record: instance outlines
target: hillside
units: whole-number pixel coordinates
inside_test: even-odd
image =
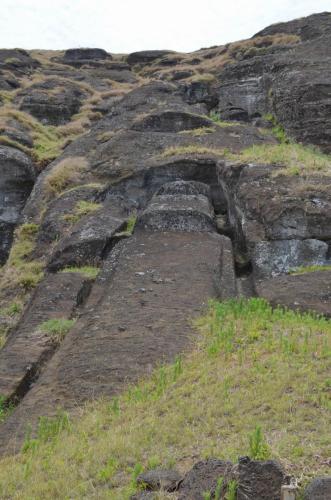
[[[323,13],[268,27],[250,39],[199,50],[189,54],[153,50],[124,55],[93,48],[70,49],[64,52],[15,49],[0,49],[0,446],[0,498],[129,498],[140,489],[138,474],[149,469],[176,467],[179,472],[174,493],[138,493],[134,498],[176,498],[187,499],[218,498],[245,500],[279,500],[286,473],[298,479],[301,492],[310,478],[328,474],[330,463],[330,390],[331,240],[331,13]],[[199,481],[186,474],[197,461],[205,459]],[[326,480],[322,497],[306,492],[305,500],[330,499],[330,481]],[[242,455],[249,455],[252,461],[235,463]]]

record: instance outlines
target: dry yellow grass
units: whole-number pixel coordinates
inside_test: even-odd
[[[83,180],[83,174],[87,172],[88,164],[86,157],[76,157],[69,157],[65,158],[55,165],[52,169],[46,176],[44,182],[44,187],[47,194],[51,196],[56,196],[66,189],[81,183]]]

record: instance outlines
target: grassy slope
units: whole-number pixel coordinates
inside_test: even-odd
[[[273,311],[262,299],[252,299],[247,302],[212,303],[209,312],[198,324],[201,334],[196,350],[170,366],[158,368],[151,378],[130,389],[117,400],[97,402],[87,408],[80,417],[70,422],[64,414],[54,421],[42,420],[37,441],[26,440],[25,451],[16,457],[0,461],[0,498],[101,498],[126,499],[135,489],[135,476],[141,470],[159,465],[166,466],[175,464],[182,470],[187,470],[194,462],[203,457],[213,456],[236,460],[237,456],[249,453],[248,437],[258,423],[262,426],[271,456],[281,460],[288,471],[302,478],[327,471],[326,461],[330,454],[330,400],[326,397],[331,384],[330,373],[330,341],[331,325],[329,321],[279,309]]]

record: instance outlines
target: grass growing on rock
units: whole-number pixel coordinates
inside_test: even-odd
[[[76,320],[72,319],[60,318],[53,318],[42,323],[38,328],[39,331],[46,334],[53,340],[58,343],[62,341],[66,335],[75,323]]]
[[[253,162],[265,164],[275,164],[282,165],[285,167],[278,170],[276,175],[308,175],[312,174],[331,175],[331,159],[330,155],[324,154],[319,151],[315,148],[294,143],[283,143],[275,145],[254,145],[244,150],[237,156],[241,161],[248,162]]]
[[[15,232],[15,237],[7,263],[4,267],[0,283],[0,289],[8,287],[13,288],[18,287],[22,290],[27,291],[35,287],[43,276],[43,265],[41,262],[31,259],[31,255],[35,247],[35,243],[39,227],[37,224],[27,223],[19,227]]]
[[[71,273],[76,273],[81,274],[89,278],[91,278],[95,279],[98,275],[100,271],[100,268],[92,266],[84,266],[80,267],[69,267],[65,268],[60,272]]]
[[[327,461],[330,454],[330,401],[327,396],[330,386],[330,345],[331,323],[325,319],[278,308],[274,310],[262,299],[221,302],[211,302],[208,312],[197,324],[200,334],[195,350],[184,357],[178,357],[173,364],[157,368],[149,378],[130,388],[120,397],[92,403],[67,426],[56,425],[60,418],[48,421],[47,426],[51,431],[39,434],[33,445],[17,456],[2,459],[0,463],[0,498],[97,498],[128,499],[135,490],[137,473],[158,466],[175,465],[185,472],[199,459],[211,456],[235,460],[241,455],[258,453],[281,460],[289,472],[304,480],[311,475],[326,474],[328,469]]]
[[[314,265],[310,266],[304,266],[293,269],[290,272],[290,274],[294,275],[298,275],[315,272],[318,271],[330,271],[331,269],[331,265]]]
[[[65,158],[55,165],[46,177],[44,183],[46,192],[53,197],[57,196],[66,189],[78,184],[82,181],[82,176],[88,167],[88,161],[83,157],[76,156],[78,157],[69,157]]]
[[[203,154],[221,156],[226,156],[229,154],[229,150],[226,148],[216,148],[200,146],[195,144],[186,146],[170,147],[165,150],[160,156],[165,158],[178,155],[182,155]]]

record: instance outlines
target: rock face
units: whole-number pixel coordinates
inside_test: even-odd
[[[330,34],[331,16],[329,12],[287,23],[281,23],[265,29],[255,36],[278,35],[284,33],[298,36],[302,43],[280,47],[277,53],[271,48],[258,48],[250,57],[228,66],[219,74],[221,82],[218,88],[219,110],[223,119],[250,120],[268,113],[273,114],[291,136],[300,141],[316,144],[326,151],[330,153],[330,97],[331,93],[330,78]]]
[[[278,142],[264,113],[271,113],[291,137],[330,152],[331,115],[330,110],[330,15],[326,13],[267,28],[249,40],[184,54],[167,51],[145,51],[123,56],[92,48],[66,50],[65,54],[39,51],[0,50],[0,264],[5,263],[17,223],[33,223],[38,232],[29,263],[36,259],[44,265],[45,277],[33,293],[20,320],[0,352],[0,394],[18,406],[0,427],[0,451],[5,454],[21,444],[28,421],[34,429],[40,415],[54,415],[58,406],[70,411],[92,398],[116,395],[150,371],[156,363],[169,362],[190,346],[193,332],[192,320],[212,296],[222,300],[255,294],[276,304],[331,315],[330,271],[331,255],[331,169],[313,164],[300,177],[291,163],[282,165],[266,158],[260,163],[247,162],[247,148],[276,146]],[[239,483],[237,499],[278,500],[284,472],[273,462],[255,462],[245,458],[236,465],[214,459],[200,462],[177,484],[178,476],[159,471],[142,479],[153,487],[167,481],[168,489],[176,483],[179,498],[201,499],[207,490],[214,494],[220,474]],[[78,319],[64,340],[55,346],[37,326],[50,318]],[[101,270],[95,281],[85,278],[83,266],[97,266]],[[0,311],[7,289],[0,286]],[[304,274],[291,274],[295,268],[303,268]],[[38,177],[32,158],[38,163]]]
[[[32,189],[36,175],[35,167],[29,157],[22,152],[10,147],[0,146],[0,265],[6,261],[11,244],[14,229],[19,220],[21,211]]]
[[[60,79],[49,79],[31,86],[18,93],[16,98],[19,103],[20,109],[27,112],[45,124],[54,125],[59,125],[67,123],[74,114],[78,113],[82,102],[82,98],[86,96],[86,92],[76,84],[63,81]]]

